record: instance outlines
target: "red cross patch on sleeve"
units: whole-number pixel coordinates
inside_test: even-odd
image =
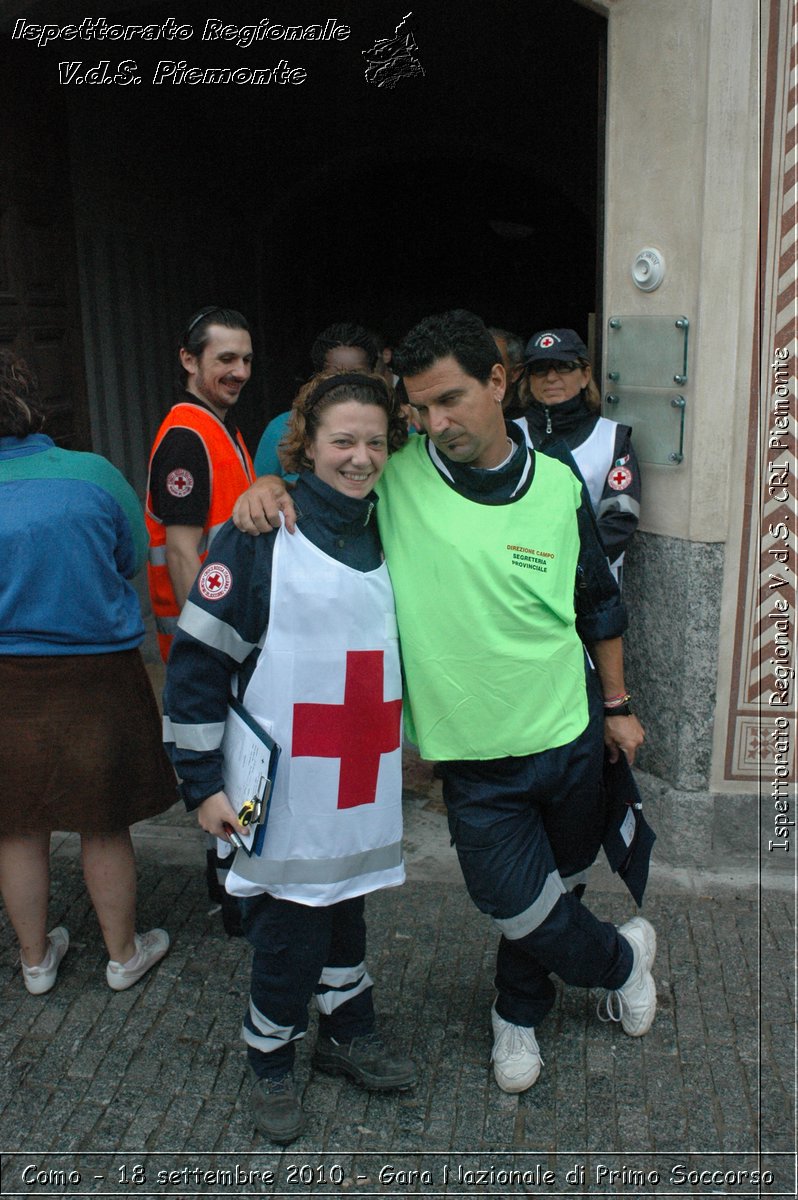
[[[194,479],[191,473],[187,470],[178,468],[171,471],[167,477],[166,482],[167,491],[173,496],[177,498],[183,498],[189,495],[193,489],[194,485]]]
[[[610,488],[616,491],[626,490],[632,482],[632,473],[626,466],[613,467],[610,471],[607,478],[607,482]]]
[[[210,601],[218,600],[225,596],[230,590],[232,585],[232,574],[224,564],[218,562],[207,565],[200,574],[198,581],[198,587],[201,594],[204,598]]]

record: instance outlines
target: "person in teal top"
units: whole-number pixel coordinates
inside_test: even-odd
[[[378,351],[372,337],[364,327],[349,323],[337,323],[327,327],[316,338],[311,349],[311,358],[315,373],[328,370],[338,370],[350,372],[369,372],[375,369]],[[279,448],[286,432],[291,410],[279,414],[269,422],[259,442],[254,459],[255,472],[259,476],[269,474],[279,475],[291,482],[297,481],[298,474],[284,471],[279,452]]]
[[[492,917],[501,935],[496,963],[496,1000],[491,1012],[494,1075],[501,1090],[518,1093],[533,1085],[543,1065],[534,1029],[556,1001],[552,973],[568,984],[606,989],[601,1015],[617,1020],[631,1037],[647,1033],[656,1012],[656,991],[651,971],[656,949],[655,931],[638,916],[618,927],[595,916],[581,900],[584,873],[601,846],[605,822],[602,772],[605,749],[613,762],[623,753],[631,764],[645,733],[630,709],[624,681],[622,639],[627,617],[597,533],[590,502],[570,467],[567,448],[543,455],[526,446],[519,429],[502,417],[506,377],[495,343],[480,318],[461,309],[425,319],[410,332],[394,356],[394,367],[427,435],[411,441],[391,458],[380,482],[379,527],[394,589],[405,678],[409,730],[424,757],[437,761],[451,830],[468,890],[477,906]],[[282,509],[291,524],[285,492],[259,479],[240,499],[233,519],[250,532],[269,530]]]
[[[284,472],[278,453],[278,447],[284,438],[290,416],[290,410],[279,414],[269,422],[258,444],[254,460],[256,475],[271,474],[277,474],[293,483],[298,477],[295,473]]]

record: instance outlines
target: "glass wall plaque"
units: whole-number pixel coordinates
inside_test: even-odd
[[[667,388],[682,387],[687,383],[687,356],[689,321],[685,316],[614,316],[609,319],[606,346],[606,381],[613,391],[617,387]]]
[[[604,383],[604,412],[612,419],[633,427],[633,443],[638,459],[642,462],[676,466],[683,461],[686,400],[683,391],[688,382],[688,343],[689,321],[686,316],[621,316],[609,318],[606,343],[606,367]]]
[[[610,419],[632,427],[632,442],[639,462],[671,465],[677,465],[683,461],[685,402],[683,395],[662,389],[626,388],[616,388],[605,397],[605,415]]]

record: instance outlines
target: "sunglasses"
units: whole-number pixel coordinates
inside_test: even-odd
[[[552,369],[557,373],[561,375],[567,374],[583,368],[581,363],[576,361],[543,360],[528,365],[527,370],[528,374],[537,377],[542,377],[547,375]]]

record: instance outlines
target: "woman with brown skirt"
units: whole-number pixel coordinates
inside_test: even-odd
[[[129,581],[144,563],[147,541],[139,500],[119,472],[101,456],[61,450],[43,432],[35,378],[23,360],[4,350],[0,355],[0,642],[0,893],[19,942],[24,984],[33,995],[50,991],[69,943],[68,931],[60,926],[47,933],[50,834],[56,830],[80,833],[83,874],[109,956],[105,979],[113,990],[123,990],[138,981],[169,949],[169,935],[159,928],[139,936],[135,931],[136,869],[129,825],[167,810],[177,799],[174,773],[162,749],[158,708],[138,649],[144,634],[137,595]]]

